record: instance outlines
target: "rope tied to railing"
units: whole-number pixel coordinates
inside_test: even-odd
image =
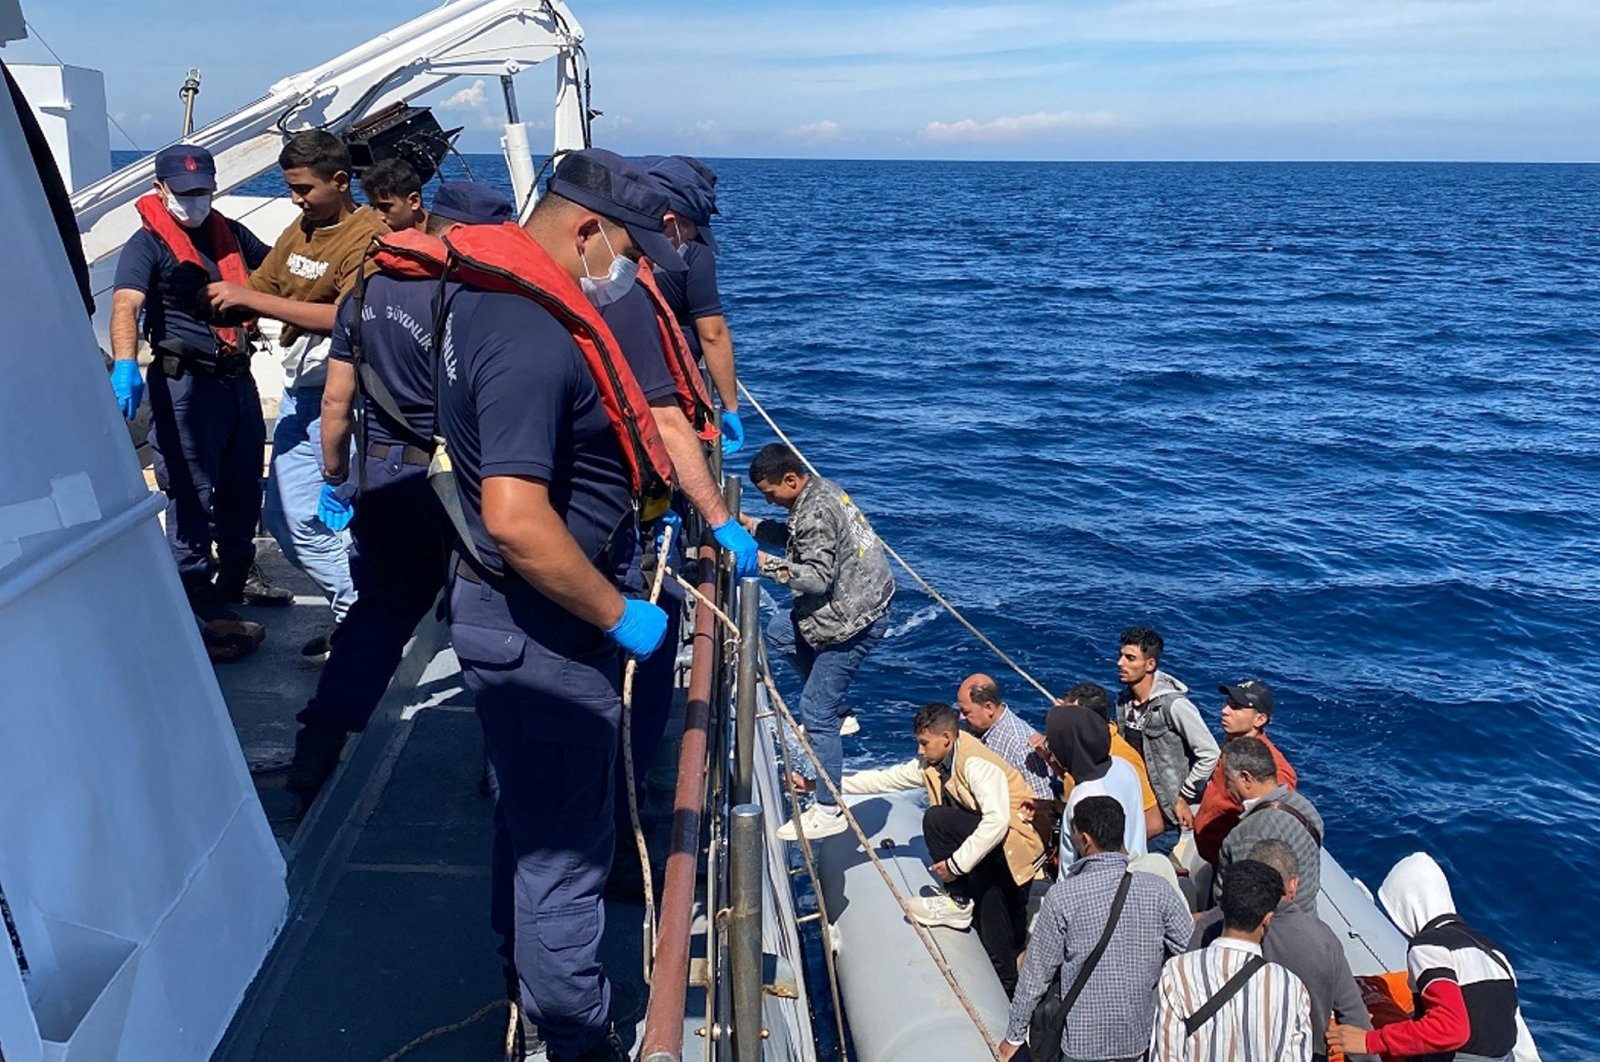
[[[815,769],[819,780],[826,785],[843,817],[937,968],[993,1057],[998,1062],[1001,1056],[998,1042],[991,1036],[985,1023],[943,956],[942,951],[929,930],[916,920],[907,898],[896,885],[868,836],[844,801],[842,793],[824,768],[805,731],[796,721],[772,678],[769,668],[761,668],[761,680],[773,702],[775,709]],[[674,577],[697,602],[697,607],[707,607],[722,625],[730,629],[730,640],[739,645],[741,640],[738,625],[702,593],[675,572]],[[795,806],[795,822],[798,835],[804,839],[804,829]],[[831,948],[833,942],[825,941],[823,946]]]
[[[625,667],[621,698],[621,739],[626,793],[629,815],[643,880],[642,973],[645,984],[651,984],[656,946],[656,909],[652,876],[647,843],[644,835],[636,785],[636,771],[631,738],[632,730],[633,688],[639,664],[637,658],[630,657]],[[648,599],[651,604],[657,603],[668,570],[667,559],[675,528],[668,524],[663,527],[657,547],[656,568]],[[657,651],[675,652],[674,647],[663,645]]]
[[[879,534],[878,539],[887,554],[918,584],[921,589],[964,627],[982,644],[1049,702],[1054,704],[1056,697],[1020,664],[966,618],[964,614],[894,550]],[[814,476],[822,477],[817,468],[767,412],[741,380],[737,385],[741,394],[779,438],[799,459]]]

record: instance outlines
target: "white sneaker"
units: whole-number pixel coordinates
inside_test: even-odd
[[[861,728],[858,720],[854,713],[843,717],[840,723],[839,734],[842,738],[855,735],[859,733]]]
[[[800,822],[808,839],[815,840],[839,834],[847,830],[848,825],[842,813],[835,808],[814,803],[800,814]],[[784,841],[797,841],[799,836],[792,818],[776,830],[777,838]]]
[[[910,903],[913,918],[921,925],[929,927],[943,927],[966,931],[971,925],[973,916],[973,904],[971,900],[961,901],[942,893],[937,895],[921,897]]]

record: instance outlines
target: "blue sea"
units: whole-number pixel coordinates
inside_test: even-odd
[[[1218,683],[1259,676],[1278,694],[1272,733],[1328,821],[1328,848],[1372,889],[1404,854],[1425,849],[1447,869],[1462,914],[1507,947],[1521,973],[1526,1014],[1548,1059],[1596,1057],[1600,932],[1587,911],[1600,870],[1600,418],[1600,166],[1345,164],[972,164],[724,160],[718,166],[722,286],[743,379],[823,472],[844,483],[883,536],[990,636],[1054,691],[1088,678],[1114,688],[1118,631],[1153,623],[1167,638],[1164,663],[1214,720]],[[1039,725],[1046,704],[904,579],[890,637],[869,661],[850,695],[865,729],[846,744],[853,766],[910,756],[909,717],[920,702],[949,699],[968,671],[992,670],[1022,714]],[[730,470],[771,437],[749,412],[750,442]],[[505,182],[498,158],[472,156],[479,177]]]

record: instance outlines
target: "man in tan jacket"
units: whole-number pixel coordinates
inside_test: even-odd
[[[1014,991],[1018,975],[1017,958],[1025,943],[1027,891],[1044,860],[1044,846],[1032,822],[1034,794],[1020,773],[971,734],[959,732],[957,712],[948,704],[937,702],[922,705],[912,721],[918,747],[918,757],[894,767],[845,775],[842,785],[844,794],[860,794],[925,787],[931,804],[923,817],[924,838],[934,864],[931,871],[949,888],[946,895],[921,899],[918,922],[966,929],[976,918],[978,935],[1008,996]]]

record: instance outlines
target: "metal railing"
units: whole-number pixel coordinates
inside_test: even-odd
[[[683,1062],[686,1040],[700,1036],[708,1062],[754,1062],[769,1053],[776,1058],[815,1058],[812,1020],[799,970],[768,969],[774,959],[763,946],[768,942],[798,963],[801,922],[816,921],[825,943],[830,935],[826,910],[801,918],[794,914],[789,875],[807,873],[822,908],[811,845],[801,845],[805,866],[787,871],[768,844],[767,832],[797,808],[774,764],[757,760],[760,746],[783,748],[769,711],[762,714],[764,654],[760,626],[760,580],[739,581],[731,563],[703,526],[690,528],[689,541],[698,541],[691,665],[657,941],[640,1056],[643,1062]],[[736,477],[724,478],[724,496],[731,512],[737,516],[740,484]],[[830,948],[823,944],[834,1011],[839,1009]],[[704,1022],[690,1030],[688,1006],[704,1002]],[[693,957],[695,932],[704,931],[702,959]],[[804,1025],[802,1046],[794,1042],[793,1026]],[[781,940],[767,940],[776,923]],[[737,632],[724,616],[737,614]],[[793,1005],[799,1013],[772,1010]],[[763,794],[774,806],[762,808]]]
[[[715,618],[707,608],[696,608],[692,658],[663,891],[656,954],[641,1054],[645,1062],[680,1062],[688,994],[697,869],[706,790],[711,728],[713,679],[722,639]],[[701,593],[715,600],[718,594],[715,548],[701,546]]]

